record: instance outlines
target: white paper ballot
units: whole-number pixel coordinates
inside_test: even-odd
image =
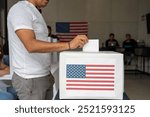
[[[85,44],[83,48],[83,52],[99,52],[99,39],[93,39],[89,40],[87,44]]]

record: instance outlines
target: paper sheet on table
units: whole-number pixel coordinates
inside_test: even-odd
[[[93,39],[89,40],[87,44],[85,44],[83,48],[83,52],[99,52],[99,39]]]

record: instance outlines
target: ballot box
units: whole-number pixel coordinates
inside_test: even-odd
[[[94,52],[82,52],[70,51],[60,52],[60,56],[59,61],[60,59],[59,68],[59,91],[60,99],[123,99],[124,85],[124,73],[123,58],[123,54],[115,52],[110,51]]]

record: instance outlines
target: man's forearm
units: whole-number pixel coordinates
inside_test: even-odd
[[[53,43],[47,42],[36,40],[35,40],[29,44],[28,49],[27,47],[28,52],[33,53],[40,53],[55,52],[62,51],[70,49],[69,48],[69,42],[61,42]]]

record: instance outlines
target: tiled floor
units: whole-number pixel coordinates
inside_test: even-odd
[[[146,75],[137,73],[126,73],[125,76],[125,91],[130,99],[133,100],[150,100],[150,75]]]

